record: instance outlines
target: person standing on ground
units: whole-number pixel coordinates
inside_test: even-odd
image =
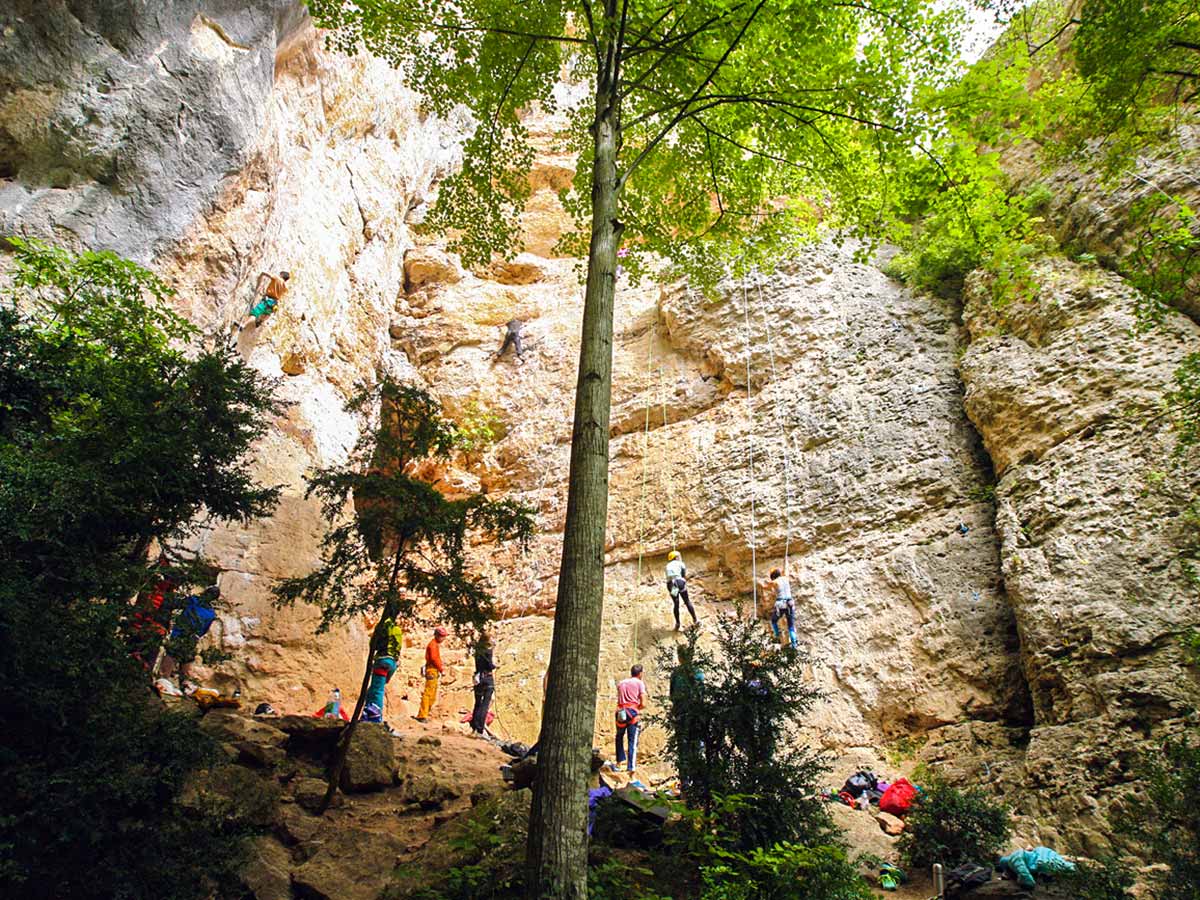
[[[490,635],[486,630],[481,636],[475,648],[474,705],[470,725],[473,732],[481,736],[489,736],[487,729],[487,716],[494,693],[494,673],[497,667],[494,661],[492,640]]]
[[[255,297],[258,298],[251,308],[248,316],[240,323],[235,324],[234,332],[245,328],[252,322],[257,327],[267,316],[271,314],[288,290],[287,282],[290,278],[290,273],[286,271],[281,271],[278,277],[265,272],[261,272],[255,288]]]
[[[769,581],[762,582],[760,586],[766,591],[770,591],[774,600],[774,606],[771,621],[772,628],[777,641],[781,638],[779,623],[780,618],[786,617],[790,644],[793,649],[797,647],[797,638],[795,628],[795,610],[789,577],[778,568],[771,570]]]
[[[523,321],[515,318],[505,324],[506,331],[502,346],[496,356],[497,361],[501,358],[510,346],[513,346],[518,359],[523,359],[523,349],[521,333],[524,326]]]
[[[699,621],[689,597],[686,578],[686,567],[678,550],[671,550],[668,555],[668,561],[665,568],[668,591],[673,603],[673,609],[675,625],[673,630],[680,631],[680,600],[682,600],[693,619],[693,625]]]
[[[426,722],[437,698],[438,688],[440,678],[444,672],[440,651],[440,644],[448,636],[448,632],[443,626],[437,626],[434,631],[434,636],[426,647],[425,668],[425,685],[419,711],[416,720],[422,722]]]
[[[647,690],[642,678],[643,668],[639,663],[631,667],[631,676],[617,684],[616,739],[616,762],[611,767],[613,771],[617,771],[622,763],[627,761],[627,770],[630,774],[636,771],[636,751],[639,728],[639,714],[644,709],[647,696]]]
[[[372,671],[362,714],[362,720],[368,722],[383,722],[386,704],[386,685],[397,670],[403,643],[403,631],[400,625],[394,621],[390,621],[385,627],[386,639],[386,651],[377,657],[372,667]]]

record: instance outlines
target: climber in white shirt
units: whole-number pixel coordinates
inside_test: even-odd
[[[772,629],[777,640],[781,637],[779,622],[780,618],[786,617],[791,647],[796,648],[797,640],[795,628],[795,610],[789,577],[777,567],[771,571],[769,580],[760,584],[764,591],[768,591],[773,594],[774,604],[771,620]]]
[[[692,618],[694,624],[698,622],[698,618],[689,597],[686,579],[686,567],[678,551],[673,550],[668,553],[668,561],[665,568],[668,591],[673,601],[673,608],[676,632],[680,629],[680,609],[679,605],[681,598]]]

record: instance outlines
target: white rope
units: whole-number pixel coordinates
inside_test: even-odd
[[[746,291],[746,276],[744,268],[741,274],[741,280],[745,333],[746,357],[746,408],[748,424],[747,438],[750,484],[750,545],[752,561],[752,590],[753,602],[752,617],[758,617],[756,544],[756,515],[754,457],[754,438],[753,434],[754,424],[752,390],[750,324]]]
[[[756,282],[760,309],[767,341],[772,383],[775,396],[773,404],[776,424],[783,446],[783,460],[785,487],[785,546],[784,573],[787,574],[790,555],[790,538],[792,531],[792,500],[790,466],[790,439],[786,419],[782,412],[779,393],[780,387],[773,350],[771,330],[765,308],[762,291],[763,278],[761,272]]]
[[[645,546],[645,529],[647,486],[648,442],[653,386],[652,373],[653,349],[657,331],[657,312],[647,351],[645,419],[644,423],[640,505],[639,510],[639,546],[637,582],[640,590],[643,574],[643,562]]]
[[[668,441],[662,440],[662,468],[659,472],[665,480],[668,503],[668,510],[671,533],[671,549],[677,549],[675,517],[673,507],[673,476],[671,471],[670,462],[667,456]],[[659,371],[659,382],[660,400],[663,420],[661,426],[665,429],[667,425],[667,411],[663,373],[663,368],[660,362]]]

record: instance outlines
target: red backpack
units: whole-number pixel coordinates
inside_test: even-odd
[[[916,788],[906,779],[900,778],[885,791],[879,802],[880,810],[896,816],[904,816],[909,811],[916,796]]]

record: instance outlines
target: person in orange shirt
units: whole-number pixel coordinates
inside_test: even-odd
[[[448,636],[448,630],[441,626],[437,626],[434,631],[434,636],[427,646],[425,662],[425,685],[419,711],[416,720],[422,722],[427,721],[432,708],[436,701],[440,677],[444,672],[444,666],[441,659],[440,650],[440,644]]]
[[[266,272],[261,272],[255,288],[255,296],[260,298],[254,304],[250,310],[249,315],[240,323],[235,323],[234,332],[238,331],[247,327],[252,323],[257,327],[273,311],[278,303],[288,291],[288,287],[286,283],[290,278],[290,273],[286,271],[281,271],[279,278]]]

